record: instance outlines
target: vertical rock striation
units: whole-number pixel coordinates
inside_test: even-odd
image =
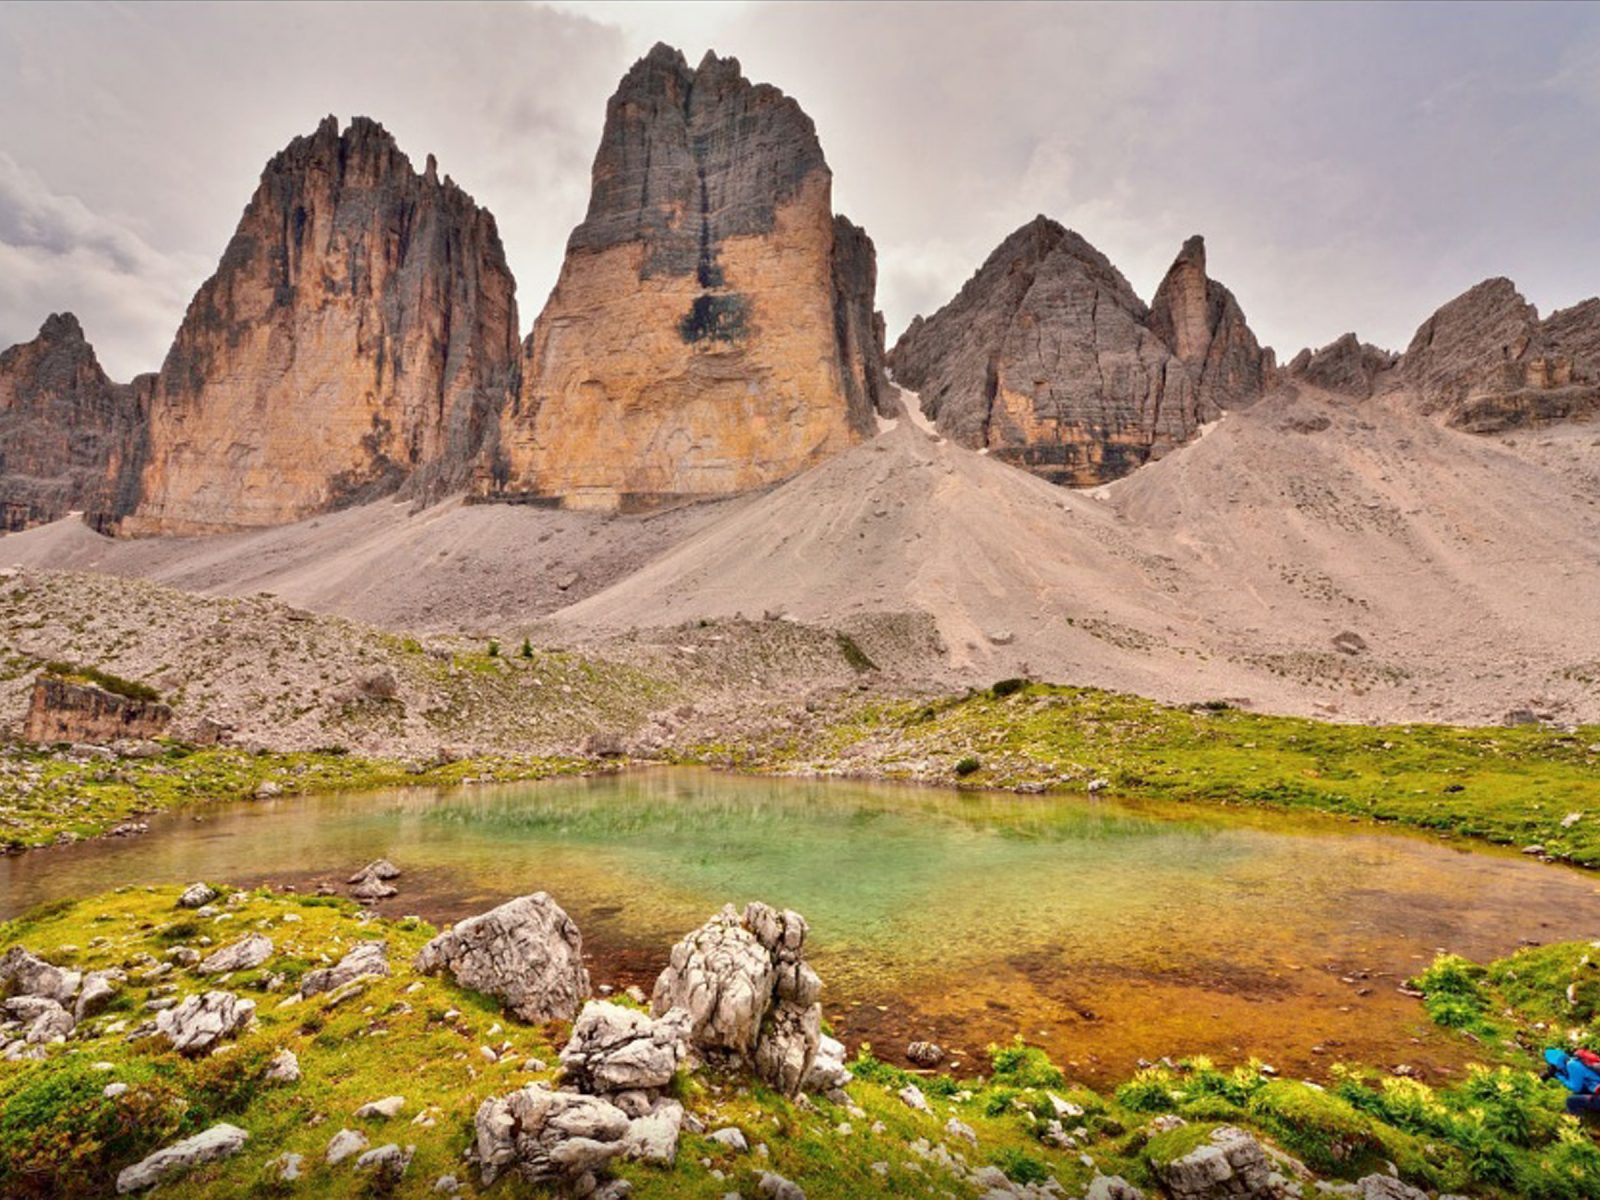
[[[489,495],[599,508],[643,508],[674,498],[733,493],[777,481],[850,445],[872,431],[874,407],[885,405],[881,326],[874,312],[875,267],[871,240],[831,210],[831,178],[809,117],[778,89],[746,81],[736,60],[709,54],[692,70],[679,51],[659,44],[627,73],[608,106],[587,216],[571,235],[559,279],[525,346],[520,397],[501,423],[500,440],[480,485]]]
[[[14,346],[0,355],[0,531],[14,531],[57,519],[72,511],[83,511],[93,525],[102,526],[116,505],[125,471],[137,456],[150,389],[151,377],[142,377],[129,385],[114,384],[105,374],[75,315],[51,314],[34,340]]]
[[[1156,309],[1148,309],[1109,260],[1077,234],[1040,215],[1007,238],[952,301],[930,318],[915,318],[889,356],[898,381],[920,393],[923,408],[943,433],[1062,484],[1083,486],[1116,478],[1185,441],[1224,408],[1249,402],[1259,394],[1271,369],[1270,351],[1262,352],[1230,293],[1204,276],[1204,242],[1192,238],[1162,284]]]
[[[1252,404],[1264,390],[1273,367],[1271,351],[1263,351],[1230,290],[1206,274],[1206,254],[1203,236],[1189,237],[1157,290],[1150,309],[1149,326],[1190,370],[1195,382],[1201,419],[1210,420],[1226,410]]]
[[[195,296],[154,386],[147,451],[135,494],[124,498],[121,529],[134,534],[196,534],[283,523],[402,489],[423,497],[463,486],[515,383],[518,358],[514,288],[493,218],[447,177],[441,182],[432,156],[419,174],[386,131],[374,121],[356,117],[342,133],[331,116],[310,136],[298,138],[270,161],[216,272]]]
[[[1442,307],[1419,328],[1402,359],[1401,372],[1406,383],[1415,390],[1425,411],[1442,414],[1449,423],[1470,432],[1490,432],[1600,413],[1600,299],[1590,299],[1542,320],[1508,278],[1486,280]]]

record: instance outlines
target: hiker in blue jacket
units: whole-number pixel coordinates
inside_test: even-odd
[[[1572,1094],[1566,1101],[1566,1112],[1576,1115],[1600,1114],[1600,1072],[1579,1059],[1557,1048],[1550,1048],[1543,1053],[1548,1066],[1544,1077],[1558,1079]]]

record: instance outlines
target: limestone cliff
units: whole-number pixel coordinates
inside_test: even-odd
[[[1428,411],[1442,414],[1449,423],[1472,432],[1489,432],[1600,413],[1600,299],[1591,299],[1539,321],[1536,309],[1523,298],[1509,279],[1495,278],[1479,284],[1442,307],[1419,328],[1403,358],[1400,371]]]
[[[1192,238],[1163,284],[1158,311],[1149,310],[1106,257],[1075,233],[1041,215],[1006,239],[953,300],[930,318],[916,318],[889,356],[898,382],[920,393],[922,406],[942,433],[1059,483],[1081,487],[1114,479],[1187,440],[1222,408],[1256,398],[1271,367],[1270,352],[1261,351],[1230,293],[1205,278],[1203,242]]]
[[[872,244],[860,230],[831,213],[831,178],[809,117],[780,90],[745,80],[735,59],[708,55],[692,70],[678,51],[659,44],[627,73],[609,104],[586,219],[573,231],[558,281],[525,346],[520,397],[501,422],[499,445],[480,484],[495,497],[537,499],[570,506],[635,509],[678,498],[737,492],[784,478],[858,441],[873,430],[873,407],[885,404],[881,327],[873,309],[875,270]]]
[[[331,116],[311,136],[297,138],[269,163],[216,272],[195,296],[155,384],[149,421],[148,454],[120,528],[132,534],[196,534],[283,523],[401,489],[425,495],[463,486],[515,383],[519,351],[514,289],[493,218],[447,177],[441,182],[432,156],[419,174],[380,124],[358,117],[342,132]]]
[[[65,313],[50,315],[34,340],[14,346],[0,355],[0,530],[14,531],[62,517],[71,511],[82,510],[93,525],[103,526],[115,506],[126,469],[137,456],[151,381],[145,376],[130,385],[117,385],[105,375],[75,316]]]
[[[1271,350],[1263,351],[1230,290],[1207,276],[1204,238],[1197,235],[1188,239],[1159,287],[1151,306],[1149,325],[1191,371],[1196,383],[1202,417],[1209,420],[1226,410],[1250,404],[1262,394],[1273,366]]]
[[[1373,394],[1379,376],[1396,365],[1400,356],[1359,340],[1354,333],[1346,333],[1332,343],[1315,351],[1305,348],[1285,367],[1287,375],[1327,391],[1359,399],[1366,399]]]

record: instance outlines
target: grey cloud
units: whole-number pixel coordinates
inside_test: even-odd
[[[1600,291],[1600,145],[1600,10],[1584,5],[1111,5],[903,4],[581,5],[536,5],[3,6],[0,23],[0,106],[29,118],[0,128],[0,149],[56,197],[76,197],[94,220],[26,235],[17,202],[0,198],[0,344],[31,335],[49,307],[72,306],[119,374],[155,366],[191,292],[216,260],[267,156],[329,112],[376,116],[418,162],[427,153],[498,217],[528,327],[554,280],[567,233],[582,214],[606,98],[629,63],[658,38],[679,42],[692,59],[710,45],[796,97],[815,120],[835,175],[836,206],[868,229],[879,247],[880,297],[892,332],[949,297],[1008,231],[1042,211],[1080,230],[1148,297],[1184,237],[1204,232],[1214,273],[1235,291],[1260,334],[1285,354],[1350,330],[1397,347],[1435,306],[1487,275],[1510,274],[1545,311]]]

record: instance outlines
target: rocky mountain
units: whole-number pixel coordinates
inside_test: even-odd
[[[693,69],[680,52],[660,44],[630,69],[609,103],[587,217],[572,233],[560,277],[525,346],[520,396],[502,420],[499,444],[480,489],[501,498],[536,498],[575,507],[646,509],[667,499],[738,492],[780,480],[860,440],[874,430],[874,410],[889,406],[882,369],[882,326],[874,311],[875,263],[872,244],[863,232],[831,211],[831,178],[810,118],[782,91],[744,79],[737,60],[709,54]]]
[[[278,524],[404,489],[424,496],[462,487],[517,380],[518,336],[514,288],[493,217],[447,177],[441,181],[432,156],[420,174],[380,124],[358,117],[342,132],[331,116],[311,136],[298,138],[269,162],[217,270],[195,296],[157,379],[150,407],[147,454],[135,488],[118,513],[123,533],[196,534]]]
[[[1204,238],[1197,235],[1188,239],[1158,288],[1149,313],[1149,325],[1189,369],[1195,380],[1202,419],[1210,420],[1223,411],[1252,403],[1265,389],[1274,364],[1271,350],[1262,350],[1232,292],[1207,276]]]
[[[1364,400],[1373,394],[1378,376],[1398,364],[1399,356],[1359,340],[1354,333],[1347,333],[1316,352],[1306,347],[1284,368],[1290,378],[1302,381],[1332,393]]]
[[[1543,321],[1507,278],[1494,278],[1479,284],[1442,307],[1418,329],[1400,364],[1405,381],[1414,390],[1425,412],[1441,413],[1451,425],[1473,432],[1491,432],[1522,425],[1537,425],[1600,412],[1600,297],[1554,313]]]
[[[1231,293],[1206,276],[1203,240],[1190,238],[1160,288],[1155,309],[1147,307],[1108,259],[1076,233],[1041,215],[1003,241],[955,298],[930,318],[916,318],[889,355],[898,382],[920,393],[922,408],[941,432],[964,445],[983,449],[1054,482],[1082,487],[1115,479],[1190,439],[1204,422],[1259,395],[1272,368],[1271,352],[1260,349]]]
[[[75,315],[51,314],[34,340],[14,346],[0,355],[0,530],[14,531],[57,519],[78,509],[99,529],[117,504],[119,492],[140,445],[152,378],[146,375],[128,386],[114,383],[106,376]]]

